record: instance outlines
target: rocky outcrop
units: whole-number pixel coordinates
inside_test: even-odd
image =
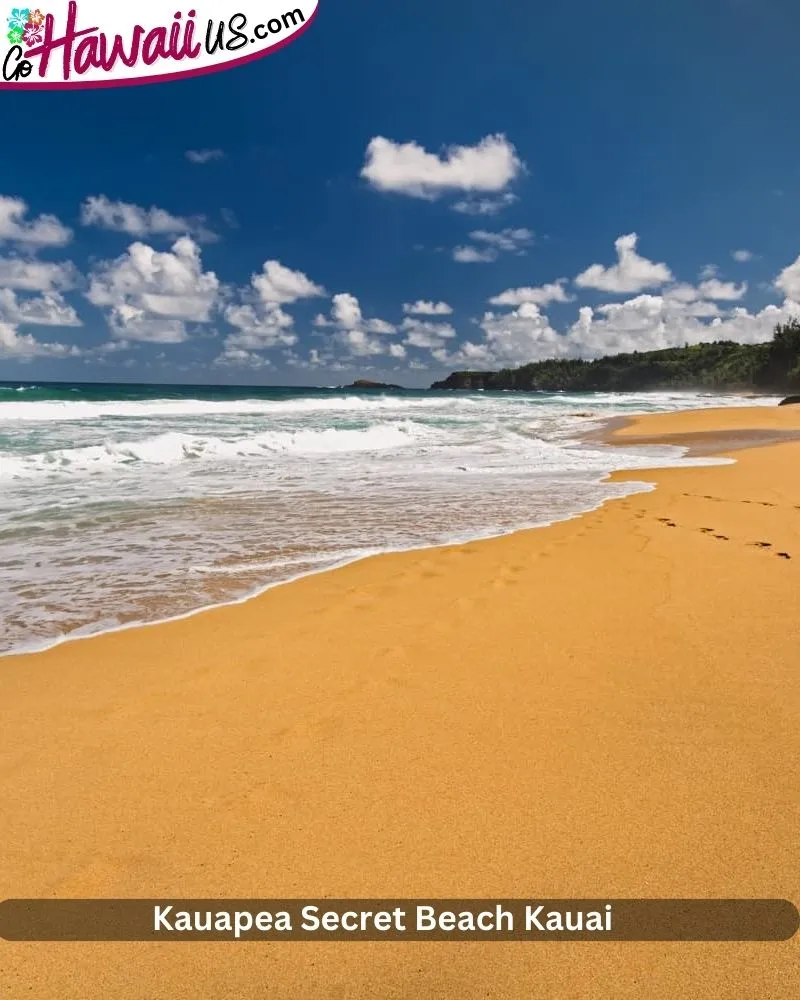
[[[372,381],[364,379],[359,379],[349,385],[341,387],[347,390],[360,389],[398,390],[404,388],[398,385]]]

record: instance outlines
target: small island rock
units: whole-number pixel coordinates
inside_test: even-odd
[[[372,381],[364,379],[357,379],[352,384],[342,387],[345,389],[364,389],[397,390],[404,388],[398,385]]]

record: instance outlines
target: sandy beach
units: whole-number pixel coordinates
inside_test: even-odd
[[[673,442],[735,457],[735,464],[614,474],[656,486],[568,522],[473,544],[370,558],[192,618],[63,644],[44,653],[4,658],[0,897],[781,897],[800,902],[797,762],[800,748],[797,620],[800,564],[800,407],[739,408],[652,415],[614,429],[615,443]],[[769,944],[12,944],[0,941],[0,994],[9,1000],[151,1000],[157,998],[540,998],[788,999],[800,994],[800,952],[795,941]]]

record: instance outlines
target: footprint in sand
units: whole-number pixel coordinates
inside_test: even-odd
[[[712,536],[716,539],[723,540],[729,540],[729,537],[721,534],[715,534]]]
[[[777,553],[778,557],[786,559],[791,559],[791,557],[789,553],[784,552],[781,552]]]
[[[658,518],[657,520],[662,523],[670,527],[676,527],[676,523],[667,518]]]
[[[753,546],[761,548],[772,548],[772,543],[761,541],[753,543],[749,543]]]

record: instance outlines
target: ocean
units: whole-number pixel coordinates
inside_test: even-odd
[[[608,448],[581,438],[611,416],[676,409],[778,402],[698,393],[602,394],[524,394],[241,387],[4,382],[0,392],[0,652],[39,649],[81,635],[184,615],[205,607],[239,600],[273,585],[373,554],[493,536],[574,516],[612,498],[652,488],[646,483],[609,483],[606,476],[614,470],[712,462],[685,458],[679,448]]]

